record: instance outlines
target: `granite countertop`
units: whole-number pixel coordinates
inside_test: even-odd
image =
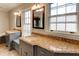
[[[13,30],[9,30],[4,33],[10,34],[11,33],[19,32],[21,31]]]
[[[21,31],[13,30],[8,30],[0,34],[0,37],[5,36],[7,34],[16,33],[14,32],[19,32]]]
[[[11,30],[8,30],[8,31],[1,33],[0,32],[0,37],[4,36],[8,33],[13,33],[15,31]]]
[[[5,33],[1,33],[0,36],[1,37],[7,35]]]
[[[56,40],[55,38],[43,36],[37,35],[34,35],[26,37],[21,37],[20,40],[21,40],[28,43],[32,45],[37,45],[50,51],[58,53],[79,53],[79,45],[69,43],[64,41]]]

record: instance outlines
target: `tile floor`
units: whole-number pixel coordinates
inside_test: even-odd
[[[18,53],[14,50],[9,51],[8,49],[9,48],[4,45],[6,44],[0,44],[0,56],[18,56]]]

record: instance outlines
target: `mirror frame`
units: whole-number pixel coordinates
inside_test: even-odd
[[[36,10],[32,10],[32,24],[33,28],[38,29],[44,29],[44,25],[45,13],[45,6],[43,6],[43,7],[35,9]],[[42,27],[34,27],[34,11],[38,10],[39,9],[40,9],[43,8],[43,10],[42,17],[43,15],[42,20],[42,25],[43,23]]]

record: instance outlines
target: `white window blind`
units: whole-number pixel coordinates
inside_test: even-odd
[[[53,3],[49,5],[50,10],[49,8],[50,12],[49,10],[49,30],[61,31],[72,32],[77,32],[77,20],[76,7],[76,3],[59,3],[55,4]]]
[[[58,14],[64,14],[65,12],[65,6],[60,6],[62,7],[58,7],[57,12],[58,10]]]

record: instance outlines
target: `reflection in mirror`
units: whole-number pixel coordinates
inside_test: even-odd
[[[16,27],[21,27],[21,16],[16,15]]]
[[[45,29],[44,28],[44,10],[45,12],[44,7],[43,7],[35,10],[33,10],[33,28]]]

